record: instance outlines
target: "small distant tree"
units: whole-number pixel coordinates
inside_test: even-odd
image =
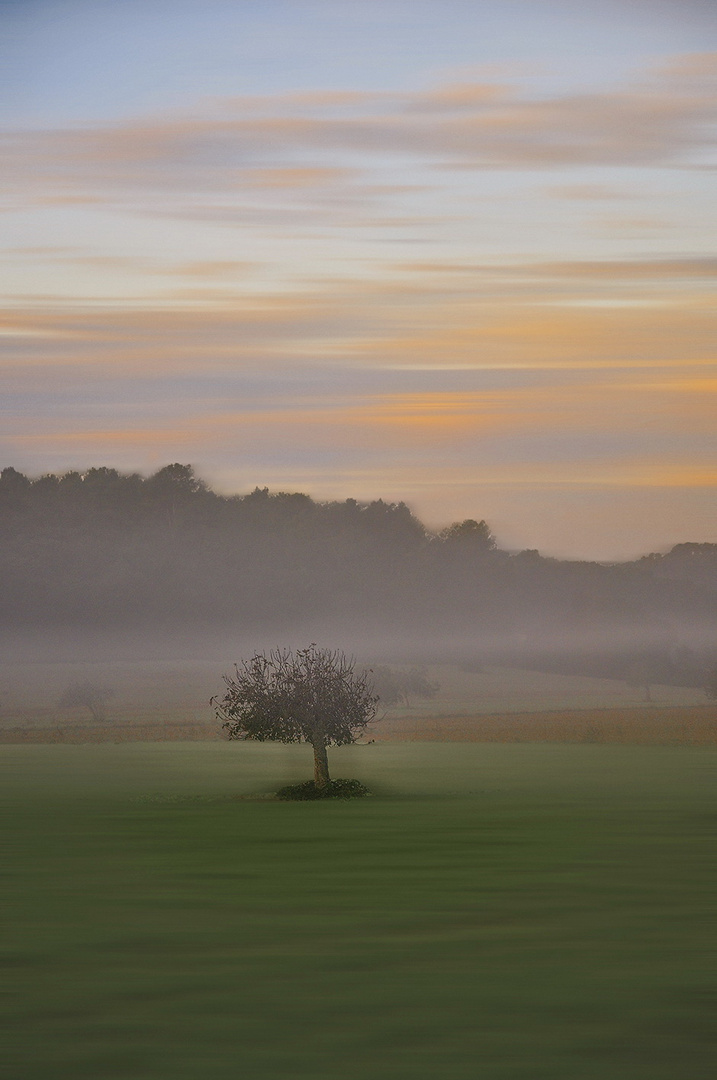
[[[106,718],[106,704],[115,693],[112,689],[88,682],[70,684],[58,701],[58,707],[63,709],[78,708],[86,708],[90,711],[92,718],[95,722],[103,722]]]
[[[327,746],[352,744],[375,716],[377,701],[369,671],[356,672],[354,663],[342,651],[319,648],[312,643],[308,648],[297,650],[277,649],[266,653],[259,653],[235,666],[235,675],[224,677],[227,689],[223,697],[212,697],[211,703],[230,739],[246,739],[287,743],[305,742],[311,744],[314,754],[314,785],[320,791],[330,784]]]
[[[625,670],[625,681],[629,687],[637,689],[643,688],[644,694],[644,702],[648,703],[652,702],[651,685],[657,681],[657,671],[655,663],[648,658],[638,658],[629,663]]]
[[[373,682],[376,694],[381,704],[385,706],[389,706],[401,703],[408,707],[411,697],[430,699],[435,697],[440,688],[439,684],[429,679],[425,667],[414,667],[407,671],[398,671],[387,666],[381,665],[373,668]]]
[[[403,677],[403,697],[406,705],[409,706],[411,696],[427,699],[434,699],[440,689],[440,684],[430,680],[425,667],[412,667]]]
[[[385,665],[377,665],[372,668],[374,690],[379,701],[382,706],[389,706],[397,704],[401,700],[402,692],[397,672]]]

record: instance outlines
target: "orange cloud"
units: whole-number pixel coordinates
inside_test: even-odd
[[[538,305],[506,305],[470,312],[453,309],[442,311],[440,303],[418,316],[410,333],[402,333],[398,326],[391,335],[346,344],[346,351],[355,356],[380,357],[386,362],[447,366],[455,363],[493,366],[564,367],[575,368],[616,364],[625,366],[706,359],[717,319],[709,305],[676,305],[672,308],[654,307],[618,307],[590,308]]]
[[[643,384],[643,388],[671,394],[676,393],[702,395],[717,394],[717,376],[711,377],[684,377],[657,382],[647,382]]]
[[[667,62],[661,63],[657,69],[657,75],[667,76],[671,80],[678,83],[684,80],[697,80],[701,86],[705,81],[714,82],[717,86],[717,51],[704,51],[677,55],[673,57]]]
[[[717,318],[711,290],[716,268],[714,259],[657,262],[555,263],[493,269],[423,263],[395,269],[391,277],[319,281],[302,290],[252,293],[241,280],[246,264],[220,261],[174,267],[178,276],[194,279],[186,287],[165,292],[160,300],[72,303],[61,296],[39,297],[35,303],[0,310],[0,331],[9,341],[1,364],[6,370],[19,361],[10,347],[12,337],[38,339],[33,358],[22,353],[22,363],[100,367],[107,363],[127,369],[142,363],[148,370],[227,369],[253,363],[330,361],[358,367],[591,369],[668,367],[688,363],[708,364],[713,360]],[[150,264],[152,273],[163,273],[162,266]]]
[[[573,282],[576,278],[612,280],[623,282],[627,280],[671,282],[678,279],[697,281],[717,278],[717,258],[710,256],[692,257],[687,256],[678,258],[577,260],[548,262],[535,262],[496,264],[420,261],[396,264],[396,272],[414,274],[419,273],[427,277],[452,274],[473,275],[477,278],[502,281],[520,278],[541,281],[548,279],[566,279]]]
[[[192,445],[196,446],[201,440],[200,430],[172,427],[164,430],[160,427],[151,426],[121,430],[90,429],[83,431],[64,431],[60,429],[49,431],[29,431],[17,435],[14,441],[21,446],[46,445],[51,448],[87,450],[90,456],[96,452],[111,454],[114,450],[130,447],[141,448],[145,447],[162,448]]]
[[[255,262],[240,260],[207,260],[189,262],[157,270],[158,273],[190,277],[213,278],[222,278],[244,276],[256,270],[261,265]]]
[[[334,167],[288,167],[284,166],[272,168],[256,168],[243,170],[242,177],[248,184],[262,188],[321,188],[347,180],[357,175],[357,170],[353,169]]]
[[[432,91],[414,95],[408,101],[407,110],[418,112],[452,112],[481,108],[512,96],[512,88],[505,85],[487,82],[477,83],[464,82],[438,87]]]
[[[628,280],[657,280],[669,282],[678,279],[688,280],[711,279],[717,278],[717,258],[710,256],[661,259],[592,260],[537,264],[535,268],[536,273],[551,276],[572,278],[576,277],[610,279],[623,281]]]

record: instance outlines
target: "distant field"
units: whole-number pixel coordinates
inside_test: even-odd
[[[448,665],[429,667],[429,676],[441,686],[435,699],[411,701],[408,706],[390,708],[371,736],[377,739],[455,739],[489,741],[622,741],[714,744],[717,740],[717,706],[707,700],[702,690],[658,685],[652,688],[652,703],[643,702],[644,693],[619,681],[543,673],[522,669],[492,668],[472,673]],[[221,737],[208,702],[211,695],[222,691],[222,674],[229,666],[216,663],[161,663],[73,664],[17,664],[0,667],[0,741],[194,740]],[[115,692],[107,707],[107,723],[94,725],[85,709],[58,709],[57,700],[70,683],[87,680],[111,687]]]
[[[333,774],[361,778],[375,797],[338,804],[289,804],[246,798],[309,775],[307,747],[205,742],[201,743],[6,746],[2,748],[4,1020],[3,1070],[13,1080],[284,1080],[291,1077],[337,1080],[713,1080],[715,1058],[713,941],[717,888],[714,834],[717,752],[703,749],[608,746],[377,744],[332,751]]]
[[[372,735],[377,741],[419,741],[496,742],[511,743],[520,742],[615,743],[645,745],[688,745],[717,746],[717,705],[691,707],[665,708],[592,709],[480,715],[432,717],[390,716],[377,726]]]
[[[601,709],[641,707],[644,703],[644,689],[629,686],[623,681],[542,672],[518,668],[489,667],[480,672],[468,672],[452,666],[429,667],[429,674],[442,687],[434,700],[413,701],[407,709],[391,711],[393,715],[438,716],[515,713],[564,710]],[[707,704],[703,689],[655,685],[650,688],[655,707],[688,706]]]
[[[114,693],[107,706],[107,720],[121,722],[130,717],[135,721],[156,722],[206,723],[211,720],[210,697],[222,689],[222,674],[228,665],[206,662],[155,661],[151,662],[83,663],[16,663],[0,665],[0,719],[5,728],[12,723],[69,725],[87,723],[89,715],[84,709],[64,710],[58,708],[57,703],[62,693],[70,684],[86,682],[109,687]]]

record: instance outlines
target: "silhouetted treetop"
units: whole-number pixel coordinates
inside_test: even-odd
[[[479,523],[473,519],[467,519],[463,521],[454,523],[439,533],[440,540],[445,544],[455,547],[459,546],[473,551],[486,553],[495,550],[497,546],[496,541],[487,524],[483,519]]]

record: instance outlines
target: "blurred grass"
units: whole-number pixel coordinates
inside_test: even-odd
[[[717,756],[713,750],[609,745],[387,744],[346,748],[332,752],[332,774],[361,778],[377,796],[348,803],[279,803],[238,798],[307,777],[310,766],[306,747],[210,743],[2,747],[5,1028],[4,1069],[11,1080],[157,1080],[315,1077],[321,1080],[508,1080],[710,1080],[714,1074],[715,779]]]

